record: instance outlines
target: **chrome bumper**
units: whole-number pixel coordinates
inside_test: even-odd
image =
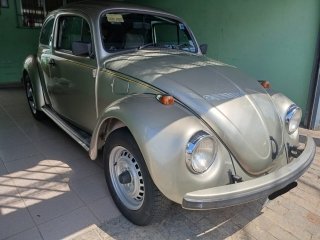
[[[296,180],[306,171],[312,162],[315,154],[316,147],[314,141],[311,137],[307,137],[306,147],[299,157],[295,159],[287,165],[267,175],[251,180],[239,183],[190,192],[185,195],[181,206],[186,209],[212,209],[228,207],[245,203],[265,197],[276,191],[280,190]]]

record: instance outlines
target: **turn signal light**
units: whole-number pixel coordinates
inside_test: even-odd
[[[174,100],[173,96],[167,95],[158,95],[157,97],[158,101],[162,103],[164,105],[172,105],[174,104]]]
[[[271,85],[269,81],[265,80],[262,80],[258,82],[262,85],[262,87],[266,89],[270,89],[271,87]]]

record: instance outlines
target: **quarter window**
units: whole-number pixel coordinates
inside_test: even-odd
[[[49,45],[51,44],[52,32],[53,27],[54,19],[50,19],[50,20],[46,22],[42,29],[40,36],[40,43],[45,45]]]
[[[80,17],[76,16],[64,16],[59,18],[59,23],[58,36],[57,49],[72,51],[72,48],[74,44],[79,43],[84,43],[91,44],[91,37],[90,28],[87,22],[87,21]]]

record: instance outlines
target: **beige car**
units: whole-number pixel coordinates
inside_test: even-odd
[[[283,95],[264,88],[267,84],[251,78],[234,67],[205,57],[206,45],[199,45],[187,24],[180,18],[162,11],[123,3],[85,2],[75,3],[50,13],[44,23],[40,36],[37,55],[29,55],[24,64],[23,79],[31,112],[37,120],[46,115],[50,118],[86,150],[92,160],[96,160],[99,150],[103,150],[104,165],[106,180],[114,201],[122,213],[135,224],[145,225],[160,218],[172,201],[181,204],[183,208],[200,210],[227,207],[263,198],[295,182],[306,170],[314,159],[315,147],[313,139],[307,138],[303,144],[299,142],[298,129],[302,114],[300,108]]]

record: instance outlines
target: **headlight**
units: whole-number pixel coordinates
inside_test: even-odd
[[[214,162],[217,150],[217,143],[215,139],[207,133],[203,131],[199,131],[194,135],[192,136],[187,145],[186,154],[186,163],[190,171],[194,173],[199,174],[205,172],[212,164]]]
[[[291,134],[297,130],[299,126],[301,119],[302,115],[302,111],[301,110],[297,105],[294,104],[290,106],[288,110],[285,118],[285,122],[288,133]]]

